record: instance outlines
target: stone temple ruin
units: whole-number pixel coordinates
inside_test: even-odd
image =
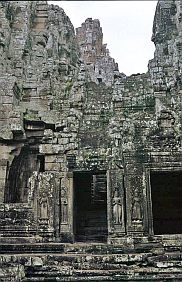
[[[48,4],[44,1],[0,1],[0,207],[0,282],[19,281],[25,282],[36,281],[182,281],[182,255],[182,150],[181,146],[182,100],[182,1],[158,1],[154,19],[152,39],[155,45],[154,58],[149,61],[147,73],[127,76],[119,72],[117,65],[103,41],[103,36],[99,21],[89,18],[74,32],[74,28],[62,8]]]

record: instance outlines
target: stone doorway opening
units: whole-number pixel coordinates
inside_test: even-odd
[[[74,178],[73,176],[74,184],[74,231],[75,241],[86,242],[90,241],[94,241],[105,242],[107,239],[107,189],[106,172],[101,172],[97,173],[91,172],[74,172]]]
[[[170,234],[182,234],[182,172],[180,171],[172,172],[166,171],[164,172],[151,172],[151,191],[152,201],[153,223],[153,229],[155,235]]]

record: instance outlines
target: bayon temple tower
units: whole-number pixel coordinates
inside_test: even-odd
[[[148,62],[148,72],[140,74],[125,75],[111,56],[106,44],[103,43],[103,33],[99,19],[88,18],[75,30],[70,20],[61,7],[49,4],[45,1],[0,1],[0,282],[65,281],[182,281],[182,143],[182,1],[161,1],[157,3],[153,26],[152,40],[155,45],[154,57]]]

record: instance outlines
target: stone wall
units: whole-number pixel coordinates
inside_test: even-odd
[[[29,279],[39,268],[42,278],[59,276],[62,282],[68,275],[68,281],[73,281],[82,275],[84,279],[88,274],[88,268],[91,264],[95,272],[90,280],[96,279],[97,267],[93,258],[93,265],[89,259],[84,260],[84,270],[77,274],[72,275],[80,266],[75,255],[78,248],[82,258],[90,253],[102,255],[101,262],[108,261],[107,265],[102,265],[103,269],[109,269],[104,275],[117,281],[118,270],[112,275],[114,269],[120,269],[120,265],[113,266],[113,261],[127,262],[121,278],[136,281],[147,280],[146,275],[138,273],[147,271],[151,281],[163,279],[158,268],[172,269],[165,272],[166,279],[181,279],[179,258],[175,252],[182,250],[179,240],[181,234],[155,236],[153,221],[150,178],[152,172],[180,172],[182,166],[181,143],[181,56],[180,48],[181,22],[181,5],[179,1],[159,1],[156,9],[152,39],[156,46],[154,58],[149,61],[148,72],[144,74],[134,74],[128,77],[118,71],[117,65],[102,41],[102,30],[98,20],[87,19],[75,32],[69,19],[60,7],[46,4],[46,1],[0,1],[0,81],[1,85],[0,96],[0,219],[0,241],[2,245],[1,254],[9,251],[14,259],[2,256],[2,265],[7,266],[2,275],[2,281],[35,281]],[[26,258],[18,257],[23,251],[35,253],[37,247],[43,257],[49,252],[56,252],[63,247],[63,242],[75,242],[74,215],[74,174],[80,172],[89,172],[95,175],[104,174],[107,178],[107,242],[101,247],[71,245],[71,251],[65,249],[63,253],[70,252],[75,264],[70,268],[70,255],[60,258],[63,264],[54,271],[54,266],[47,257],[44,262],[40,259]],[[136,256],[131,270],[131,256],[141,252],[147,252],[147,257]],[[105,254],[114,254],[111,260]],[[117,254],[121,251],[124,255],[118,258]],[[9,273],[12,266],[12,280]],[[104,277],[99,273],[100,280]],[[174,251],[173,255],[167,253]],[[170,258],[174,263],[169,263]],[[49,271],[51,264],[53,269]]]
[[[29,190],[29,183],[33,172],[40,172],[40,157],[45,162],[42,173],[49,174],[54,174],[55,179],[60,178],[59,171],[62,159],[56,160],[56,152],[64,152],[64,146],[74,146],[66,142],[68,133],[62,129],[67,127],[67,116],[71,115],[68,94],[78,74],[79,52],[74,34],[74,30],[70,21],[62,9],[57,6],[47,5],[46,1],[21,1],[17,2],[11,1],[2,1],[1,6],[1,51],[2,55],[1,64],[1,121],[1,145],[0,149],[1,153],[1,194],[0,200],[6,207],[11,199],[5,194],[24,193],[13,190],[7,192],[8,188],[14,186],[18,189]],[[19,156],[22,150],[26,151],[29,159],[29,167],[23,168],[27,163],[23,164]],[[14,174],[12,168],[15,158],[20,159],[16,162]],[[26,198],[18,201],[28,202],[28,192]],[[13,183],[16,171],[19,171],[18,176]],[[22,177],[24,178],[22,186],[18,179]],[[23,176],[22,170],[26,170]],[[44,156],[45,150],[48,154]],[[35,157],[30,159],[31,155]],[[33,206],[34,211],[37,209]]]

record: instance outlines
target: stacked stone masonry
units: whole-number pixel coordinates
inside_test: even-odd
[[[118,67],[103,41],[103,35],[99,20],[87,19],[75,32],[70,20],[61,8],[56,5],[48,5],[46,1],[0,1],[0,207],[0,281],[141,281],[182,281],[181,261],[182,241],[182,152],[181,148],[182,102],[182,1],[161,1],[157,3],[153,27],[152,41],[155,45],[154,58],[149,61],[147,73],[128,76],[119,72]]]

